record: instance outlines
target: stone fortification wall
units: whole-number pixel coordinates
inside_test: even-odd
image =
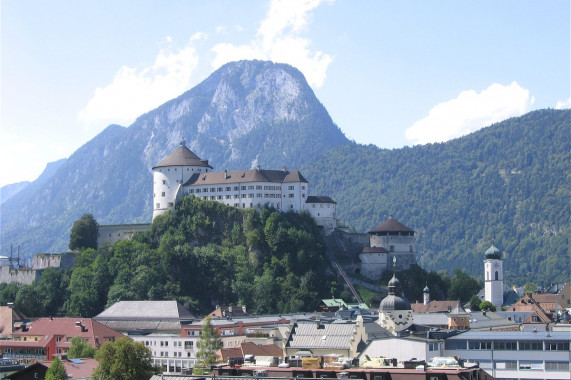
[[[41,269],[52,268],[60,268],[65,269],[72,268],[74,255],[71,253],[63,253],[61,254],[38,254],[34,255],[32,263],[32,268],[37,270]]]
[[[118,241],[125,240],[130,240],[135,232],[151,229],[151,224],[122,224],[120,225],[100,225],[98,229],[98,237],[97,242],[99,247],[104,244],[112,244]]]
[[[8,264],[0,266],[0,283],[19,283],[29,285],[35,280],[39,279],[39,274],[37,270],[29,268],[23,268],[15,269],[11,264]]]

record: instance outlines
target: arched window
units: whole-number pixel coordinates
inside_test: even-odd
[[[498,271],[495,271],[495,280],[497,281],[499,278]]]

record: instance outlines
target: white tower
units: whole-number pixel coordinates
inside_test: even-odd
[[[501,253],[493,244],[485,253],[484,267],[485,277],[485,300],[489,301],[499,308],[503,305],[503,262],[501,259]]]
[[[427,284],[423,290],[423,304],[426,305],[430,302],[430,291],[428,287],[428,285]]]
[[[203,172],[209,172],[213,168],[208,164],[208,160],[201,159],[197,156],[185,146],[185,141],[182,140],[179,147],[169,156],[152,168],[153,172],[153,219],[174,207],[177,199],[181,196],[180,191],[182,185],[190,179],[192,175]]]

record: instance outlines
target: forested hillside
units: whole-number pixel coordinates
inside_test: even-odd
[[[493,243],[505,253],[504,271],[507,284],[515,283],[521,286],[528,281],[544,284],[569,281],[569,257],[570,141],[571,111],[542,110],[496,124],[472,134],[449,142],[389,150],[353,144],[330,150],[303,168],[304,175],[310,179],[312,194],[330,194],[338,204],[338,217],[359,231],[367,231],[391,215],[416,231],[419,264],[429,270],[463,268],[480,279],[483,272],[483,253]]]
[[[93,317],[118,300],[154,300],[173,299],[190,303],[190,308],[202,314],[212,310],[216,304],[227,305],[246,305],[252,313],[315,311],[322,297],[330,297],[333,289],[338,295],[344,292],[334,277],[326,274],[327,266],[323,243],[317,227],[309,214],[284,213],[267,209],[258,212],[254,210],[240,210],[212,201],[203,201],[193,197],[185,197],[177,206],[176,211],[156,218],[151,230],[140,233],[134,239],[76,253],[73,270],[67,271],[46,270],[40,281],[32,285],[0,284],[0,302],[14,302],[19,310],[29,316],[66,315]]]

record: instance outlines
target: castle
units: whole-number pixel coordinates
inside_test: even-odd
[[[175,151],[152,168],[153,172],[153,219],[169,210],[173,209],[180,198],[190,195],[206,200],[217,201],[226,205],[242,209],[249,208],[260,209],[264,207],[270,207],[284,212],[291,211],[298,212],[307,211],[321,227],[332,229],[337,226],[336,209],[336,203],[328,196],[309,196],[309,183],[298,170],[287,170],[285,166],[280,170],[269,170],[260,168],[245,170],[226,170],[218,172],[212,171],[213,167],[205,160],[200,158],[186,147],[184,139]]]

